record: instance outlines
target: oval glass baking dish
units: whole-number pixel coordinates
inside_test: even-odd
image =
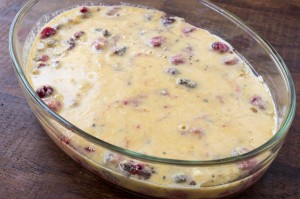
[[[277,124],[278,131],[268,142],[252,151],[244,154],[222,159],[203,161],[191,161],[160,158],[134,152],[105,142],[81,130],[51,110],[36,94],[30,85],[25,73],[28,54],[31,44],[28,39],[37,35],[43,25],[64,10],[81,5],[120,5],[119,1],[115,0],[81,1],[67,0],[63,1],[55,0],[50,1],[44,0],[34,0],[27,3],[16,16],[11,26],[9,38],[10,53],[19,82],[29,104],[42,126],[54,142],[66,153],[77,162],[97,175],[123,188],[143,195],[164,198],[215,198],[228,197],[239,193],[255,183],[265,172],[276,156],[285,138],[294,116],[296,100],[293,82],[288,70],[281,58],[271,46],[237,18],[208,1],[194,0],[185,1],[175,0],[155,0],[149,1],[127,0],[121,2],[131,5],[154,8],[185,19],[189,23],[201,28],[205,29],[229,42],[249,63],[257,74],[261,76],[269,87],[275,102],[278,119]],[[189,173],[208,180],[200,185],[192,182],[188,184],[165,184],[155,178],[155,172],[171,171],[175,173]],[[142,168],[147,167],[153,172],[141,176],[124,172],[125,166]],[[91,148],[85,148],[70,140],[75,138]],[[150,175],[153,179],[149,182]],[[97,151],[97,155],[91,151]],[[171,176],[164,176],[170,179]]]

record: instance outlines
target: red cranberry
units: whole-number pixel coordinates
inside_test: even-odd
[[[40,98],[43,98],[52,94],[54,90],[53,89],[51,86],[44,85],[46,86],[43,86],[37,89],[36,92]]]
[[[251,98],[250,102],[251,104],[258,107],[263,110],[265,109],[265,104],[261,97],[256,95],[255,95]]]
[[[55,98],[47,98],[43,99],[43,100],[50,109],[56,112],[60,110],[61,108],[61,103]],[[67,139],[66,144],[68,144],[69,140],[68,141]]]
[[[258,105],[262,99],[261,98],[260,96],[254,95],[251,100],[251,104],[256,105]]]
[[[96,50],[100,50],[103,49],[103,45],[101,45],[101,44],[97,42],[93,42],[93,46]]]
[[[86,147],[85,150],[88,152],[94,152],[95,150],[94,149],[90,147]]]
[[[137,107],[139,106],[141,102],[139,98],[137,97],[132,98],[126,99],[122,101],[123,105],[127,106],[128,104],[128,106]]]
[[[170,57],[170,62],[175,65],[183,64],[185,62],[184,59],[183,55],[181,54],[177,54],[177,55]]]
[[[60,138],[60,142],[61,141],[68,145],[70,144],[70,139],[69,138],[64,136],[65,137]],[[78,163],[83,166],[83,163],[79,160],[78,159]]]
[[[93,40],[92,46],[95,48],[93,49],[99,50],[104,49],[108,42],[107,41],[107,40],[100,38],[98,39],[94,41]]]
[[[53,28],[49,27],[45,27],[42,31],[41,34],[41,38],[44,39],[49,37],[55,34],[56,32],[57,31]]]
[[[87,7],[82,7],[80,10],[81,13],[87,13],[88,11]]]
[[[200,138],[204,136],[205,134],[205,133],[204,129],[200,128],[193,128],[192,130],[191,128],[191,133],[192,133],[200,137]]]
[[[44,63],[39,63],[38,68],[41,68],[46,66],[46,64]]]
[[[227,65],[234,65],[238,63],[239,61],[240,60],[236,57],[226,57],[223,59],[223,63]]]
[[[229,50],[229,48],[225,43],[221,42],[214,42],[212,45],[212,49],[221,53],[228,52]]]
[[[165,42],[165,38],[161,36],[156,36],[152,38],[151,39],[149,42],[149,44],[153,47],[159,47]]]
[[[38,61],[44,62],[48,61],[49,57],[48,55],[42,55],[38,56],[37,62]]]
[[[248,160],[238,163],[238,168],[242,170],[249,170],[253,168],[257,163],[258,162],[254,159],[249,159],[251,160]]]

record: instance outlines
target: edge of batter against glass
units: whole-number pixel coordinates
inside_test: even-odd
[[[9,45],[10,55],[13,62],[14,68],[17,73],[19,79],[32,99],[36,103],[49,114],[50,118],[54,120],[81,137],[95,144],[115,152],[137,159],[145,161],[172,165],[193,166],[219,165],[237,162],[238,161],[253,157],[270,149],[280,143],[285,137],[294,118],[296,107],[296,98],[294,84],[292,78],[288,69],[281,57],[276,51],[266,40],[261,37],[245,24],[244,22],[234,15],[226,11],[206,0],[200,0],[199,3],[220,14],[245,31],[260,44],[260,45],[268,54],[280,71],[284,79],[288,89],[289,96],[288,109],[282,122],[275,135],[268,141],[264,144],[249,152],[241,155],[214,160],[196,161],[161,158],[147,155],[128,150],[108,143],[85,132],[69,122],[58,114],[51,110],[37,95],[29,83],[25,75],[18,58],[17,58],[15,41],[16,33],[16,26],[23,17],[26,12],[35,4],[39,1],[37,0],[32,0],[27,3],[18,13],[12,22],[9,34]]]

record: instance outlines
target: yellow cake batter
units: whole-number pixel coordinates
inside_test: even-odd
[[[188,160],[206,160],[219,159],[245,153],[261,145],[271,138],[276,128],[276,113],[272,98],[268,88],[261,78],[254,75],[251,69],[227,42],[205,30],[193,26],[187,23],[181,18],[168,16],[164,13],[156,10],[125,6],[112,7],[95,6],[75,8],[60,14],[43,27],[33,44],[28,58],[27,75],[33,88],[48,106],[79,128],[98,138],[110,143],[139,153],[166,158]],[[179,171],[139,164],[96,148],[74,134],[67,138],[67,143],[80,149],[95,161],[113,165],[125,175],[141,180],[165,186],[174,184],[185,186],[200,186],[209,183],[218,185],[218,180],[211,181],[212,171],[206,171],[206,177],[192,170]],[[224,174],[232,173],[230,181],[257,164],[257,159],[223,170]]]

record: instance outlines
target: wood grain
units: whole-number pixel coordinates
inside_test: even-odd
[[[14,16],[25,2],[20,0],[0,0],[0,103],[0,198],[45,198],[49,199],[64,198],[68,199],[83,198],[105,198],[109,199],[128,198],[139,198],[123,191],[105,182],[77,164],[61,151],[48,137],[29,108],[17,82],[10,59],[8,49],[8,30]],[[286,63],[293,77],[297,93],[300,93],[300,0],[212,0],[219,6],[237,15],[264,37],[275,47]],[[300,114],[298,106],[296,115],[289,134],[277,158],[263,178],[251,188],[234,199],[265,198],[289,198],[293,199],[300,198]],[[296,99],[300,101],[299,94]]]

